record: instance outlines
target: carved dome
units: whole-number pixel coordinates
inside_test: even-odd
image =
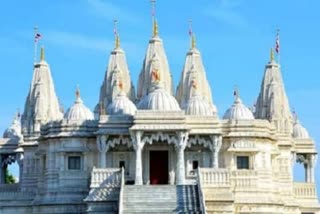
[[[18,113],[14,118],[14,119],[11,125],[5,130],[3,134],[3,138],[8,138],[16,140],[22,140],[23,138],[21,131],[20,115]]]
[[[223,117],[223,119],[236,120],[253,120],[254,118],[253,114],[250,110],[250,109],[245,106],[242,102],[239,96],[236,96],[235,100],[233,104],[225,113]]]
[[[165,111],[177,111],[181,110],[178,103],[176,99],[165,90],[160,83],[153,83],[152,87],[147,95],[144,96],[138,104],[138,109],[154,110]]]
[[[310,137],[308,131],[300,124],[299,120],[296,120],[295,125],[294,123],[293,128],[292,137],[298,139],[309,139]]]
[[[134,115],[137,109],[133,102],[129,99],[128,99],[124,93],[119,93],[113,100],[111,104],[107,107],[107,113],[111,115],[119,115],[123,114],[124,115]]]
[[[94,116],[90,109],[84,105],[82,99],[81,99],[79,90],[77,88],[76,95],[76,100],[72,106],[68,109],[64,116],[64,119],[71,120],[78,120],[76,121],[83,120],[93,120],[94,118]]]
[[[202,96],[198,95],[193,95],[189,100],[184,109],[185,109],[187,115],[207,116],[213,116],[214,114],[212,109],[209,104]]]

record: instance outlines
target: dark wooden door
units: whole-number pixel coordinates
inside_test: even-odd
[[[150,184],[168,184],[168,151],[150,151]]]

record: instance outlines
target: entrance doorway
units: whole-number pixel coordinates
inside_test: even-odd
[[[168,151],[150,151],[150,184],[168,184]]]

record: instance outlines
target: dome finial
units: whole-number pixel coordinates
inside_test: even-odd
[[[271,48],[270,53],[270,62],[274,62],[274,53],[273,48]]]
[[[234,100],[237,101],[238,101],[240,96],[239,93],[239,89],[237,85],[235,85],[234,88],[234,95],[233,93],[234,97]]]
[[[75,91],[76,97],[77,100],[80,99],[80,92],[79,85],[77,85],[76,88],[76,93]]]
[[[190,41],[191,49],[194,49],[196,46],[196,41],[195,36],[192,29],[192,21],[190,18],[189,23],[189,31]]]
[[[196,46],[196,41],[195,36],[193,33],[192,36],[191,47],[193,50]]]
[[[117,27],[117,24],[118,20],[116,19],[114,19],[114,29],[115,43],[115,49],[121,48],[120,47],[120,39]]]
[[[150,1],[151,3],[151,11],[153,26],[153,31],[152,33],[153,37],[159,36],[158,35],[158,24],[155,17],[155,8],[156,0],[152,0]]]
[[[40,61],[44,61],[45,59],[45,53],[43,45],[41,48],[40,55]]]

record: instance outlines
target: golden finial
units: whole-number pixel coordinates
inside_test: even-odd
[[[114,22],[114,28],[115,42],[115,49],[119,48],[120,46],[120,38],[118,33],[117,24],[118,21],[115,19]]]
[[[274,62],[274,53],[273,48],[271,48],[270,53],[270,62]]]
[[[156,20],[157,19],[154,19],[153,24],[153,37],[159,36],[158,35],[158,24]]]
[[[153,37],[159,36],[158,35],[158,24],[155,17],[155,6],[156,0],[152,0],[150,1],[151,3],[151,12],[153,23],[153,34],[152,32]]]
[[[191,49],[195,48],[196,44],[195,36],[192,29],[192,21],[190,18],[189,23],[189,32]]]
[[[192,49],[196,47],[196,41],[194,33],[193,35],[192,33],[191,46]]]
[[[44,48],[42,45],[40,53],[40,61],[44,61],[45,59],[45,55]]]
[[[120,47],[120,40],[119,35],[116,36],[115,47],[116,49]]]

